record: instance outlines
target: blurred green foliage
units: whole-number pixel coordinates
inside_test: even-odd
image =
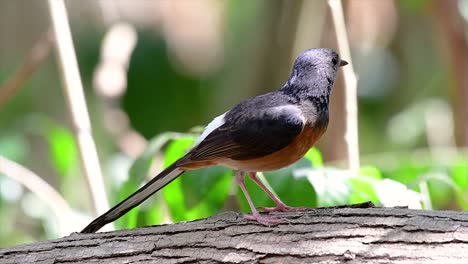
[[[205,93],[210,93],[211,89],[208,82],[204,82],[202,87],[199,78],[188,76],[177,71],[169,61],[168,52],[166,44],[162,38],[157,35],[143,32],[140,36],[139,42],[133,53],[128,75],[128,91],[123,99],[123,109],[128,113],[132,126],[148,138],[152,137],[156,133],[164,131],[168,128],[178,131],[184,131],[191,127],[188,124],[195,122],[197,124],[202,122],[201,116],[188,115],[191,109],[200,109],[203,114],[203,106],[207,103]],[[155,122],[149,122],[156,117],[161,115],[161,113],[170,113],[170,118],[162,118]],[[142,93],[147,95],[142,97]]]

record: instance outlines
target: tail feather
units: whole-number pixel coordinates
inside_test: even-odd
[[[177,162],[168,167],[155,177],[127,198],[97,218],[81,231],[81,233],[93,233],[97,231],[105,225],[116,220],[133,208],[137,206],[147,199],[150,196],[165,186],[185,171],[178,167]]]

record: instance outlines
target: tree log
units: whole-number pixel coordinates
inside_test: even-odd
[[[188,222],[93,234],[84,234],[74,233],[67,237],[54,240],[0,249],[0,263],[148,263],[215,263],[219,262],[236,263],[417,263],[468,263],[468,212],[411,210],[402,208],[323,208],[291,213],[273,213],[271,214],[283,218],[284,222],[275,226],[263,226],[251,221],[244,220],[241,214],[229,212],[205,219]]]

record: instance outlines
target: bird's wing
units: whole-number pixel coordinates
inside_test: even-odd
[[[223,116],[223,122],[217,120],[218,127],[211,130],[188,155],[192,161],[209,160],[221,158],[228,158],[238,160],[244,160],[258,158],[275,152],[289,145],[302,130],[305,124],[305,119],[297,106],[288,104],[259,110],[254,113],[240,113],[236,116]]]

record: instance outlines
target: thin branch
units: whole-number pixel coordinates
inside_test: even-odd
[[[42,35],[40,39],[36,42],[22,66],[18,69],[16,73],[1,86],[0,91],[0,107],[10,100],[23,86],[25,82],[42,62],[47,58],[50,52],[52,45],[52,32],[48,31]]]
[[[58,226],[61,236],[69,234],[71,231],[76,230],[76,226],[73,226],[73,221],[71,222],[73,211],[63,197],[51,186],[40,177],[28,169],[4,157],[0,156],[0,173],[1,173],[23,185],[48,205],[57,217]]]
[[[345,138],[347,145],[348,164],[351,171],[356,171],[360,168],[359,153],[358,130],[357,105],[357,77],[354,71],[346,29],[342,5],[341,0],[328,0],[332,15],[338,44],[339,52],[342,58],[350,64],[343,68],[345,88],[346,112],[346,131]]]
[[[81,158],[84,171],[90,191],[95,211],[98,214],[104,213],[109,207],[97,152],[94,140],[91,133],[91,125],[84,95],[83,88],[78,66],[68,20],[68,17],[64,1],[60,0],[49,0],[48,2],[58,54],[59,62],[64,84],[63,86],[67,100],[67,104],[72,120],[74,134],[77,139]]]

